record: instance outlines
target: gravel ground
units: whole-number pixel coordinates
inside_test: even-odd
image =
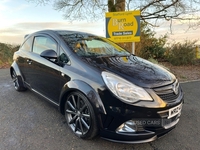
[[[165,62],[161,62],[163,63],[158,63],[164,66],[169,69],[169,71],[173,73],[179,80],[179,81],[183,82],[187,81],[200,80],[200,64],[196,65],[192,65],[180,66],[174,66],[169,63]]]
[[[200,121],[199,117],[200,113],[200,103],[199,99],[200,95],[199,89],[200,85],[200,81],[181,83],[182,88],[185,94],[185,101],[182,112],[181,118],[177,126],[173,131],[161,138],[149,143],[139,144],[127,144],[115,143],[104,140],[99,137],[93,140],[82,140],[76,137],[69,129],[66,124],[65,118],[60,114],[58,110],[40,97],[28,90],[25,92],[19,92],[15,91],[8,69],[0,69],[0,118],[0,150],[71,150],[120,150],[193,150],[199,150],[200,146],[199,138],[200,140]]]

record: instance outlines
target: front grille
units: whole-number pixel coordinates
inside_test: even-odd
[[[173,84],[157,88],[155,88],[153,89],[158,96],[163,100],[168,103],[172,103],[179,97],[181,89],[180,91],[180,89],[178,81],[175,81]]]
[[[159,95],[158,96],[165,101],[169,103],[169,102],[173,102],[176,101],[177,97],[178,99],[179,93],[179,91],[177,95],[173,93],[171,93]]]

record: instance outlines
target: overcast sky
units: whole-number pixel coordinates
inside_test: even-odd
[[[22,42],[24,35],[40,30],[45,29],[59,29],[74,30],[83,31],[91,33],[102,36],[105,36],[105,24],[104,19],[98,21],[93,23],[85,21],[80,22],[76,21],[72,22],[72,23],[64,19],[62,13],[54,10],[52,5],[41,6],[33,3],[30,3],[25,0],[0,0],[0,42],[8,43],[13,44],[18,44]],[[185,32],[187,28],[187,24],[181,24],[178,22],[173,25],[173,35],[169,34],[171,41],[196,40],[194,39],[199,40],[199,35],[200,29],[192,30]],[[156,29],[158,36],[163,35],[170,32],[168,23],[162,23],[160,27]]]

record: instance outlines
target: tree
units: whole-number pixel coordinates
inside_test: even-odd
[[[167,37],[168,39],[167,35],[162,36],[158,38],[155,37],[155,33],[156,34],[152,29],[148,27],[146,23],[142,22],[141,25],[141,38],[140,42],[136,43],[136,49],[135,51],[137,55],[143,58],[148,59],[152,58],[155,59],[163,59],[166,50],[165,45],[166,47]]]
[[[200,12],[200,0],[106,0],[51,0],[26,0],[31,2],[35,2],[38,4],[46,4],[50,3],[53,4],[54,8],[59,11],[63,11],[64,17],[68,20],[84,20],[93,21],[104,17],[104,13],[108,11],[112,12],[116,11],[131,10],[141,10],[141,20],[146,23],[153,26],[158,26],[161,20],[170,21],[170,28],[173,23],[173,21],[177,20],[185,22],[187,21],[189,28],[200,25],[200,18],[198,13]]]

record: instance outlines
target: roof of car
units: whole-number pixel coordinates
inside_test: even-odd
[[[75,35],[76,38],[77,36],[77,38],[81,36],[87,36],[85,37],[90,36],[98,36],[90,33],[88,33],[79,31],[65,30],[52,30],[48,29],[46,30],[39,30],[41,31],[34,32],[31,34],[27,34],[24,36],[24,40],[25,40],[31,36],[37,34],[54,34],[62,36]]]
[[[77,33],[81,34],[92,35],[94,34],[79,31],[65,30],[41,30],[35,33],[45,33],[43,32],[48,33],[49,33],[53,32],[59,34],[60,35],[73,34],[79,34]]]

